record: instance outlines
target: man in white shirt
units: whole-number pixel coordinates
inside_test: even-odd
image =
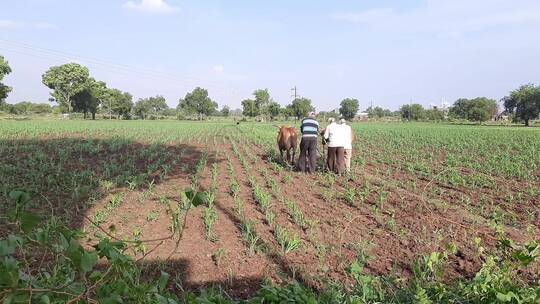
[[[325,128],[324,138],[327,143],[328,149],[327,162],[327,166],[330,171],[340,175],[344,169],[344,143],[345,145],[343,128],[338,124],[336,123],[334,118],[330,118],[329,121],[330,124]]]
[[[344,145],[344,158],[345,168],[347,172],[350,172],[352,155],[352,144],[354,140],[354,134],[351,127],[350,126],[346,124],[346,120],[345,119],[341,119],[340,121],[340,125],[343,129],[343,134],[345,142]]]

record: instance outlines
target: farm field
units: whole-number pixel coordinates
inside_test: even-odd
[[[416,276],[415,263],[437,252],[445,253],[444,280],[471,279],[480,270],[488,253],[495,252],[502,236],[518,244],[540,239],[540,129],[411,123],[353,123],[356,136],[352,173],[344,177],[322,172],[312,175],[299,174],[280,162],[275,142],[276,128],[270,124],[240,123],[186,123],[169,121],[0,121],[0,215],[15,207],[8,194],[14,189],[23,189],[32,195],[30,208],[47,217],[57,217],[69,226],[85,232],[83,246],[89,248],[103,238],[130,242],[126,252],[141,266],[146,277],[158,276],[162,270],[170,275],[169,289],[179,292],[218,285],[232,298],[244,298],[254,295],[265,281],[280,284],[296,280],[317,290],[331,282],[352,288],[359,280],[350,270],[356,266],[365,275],[395,277],[405,281]],[[540,267],[537,261],[518,274],[522,281],[538,282]],[[204,204],[192,206],[187,188],[204,193]],[[0,237],[5,237],[13,228],[0,218]]]

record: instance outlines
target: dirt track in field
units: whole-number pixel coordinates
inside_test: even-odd
[[[97,228],[88,220],[83,225],[90,235],[106,232],[119,239],[162,240],[143,242],[143,248],[130,253],[145,266],[145,272],[150,276],[162,270],[169,272],[174,279],[170,287],[191,289],[219,285],[233,297],[245,297],[254,293],[265,279],[274,282],[297,279],[317,288],[330,280],[351,285],[346,268],[360,256],[365,263],[365,273],[377,275],[393,274],[406,278],[412,275],[411,265],[421,256],[436,251],[444,251],[449,243],[457,246],[457,254],[450,254],[446,278],[471,277],[479,269],[483,258],[473,240],[476,236],[482,240],[481,247],[488,251],[495,248],[496,234],[488,219],[471,211],[456,200],[461,192],[475,199],[474,193],[465,189],[450,189],[437,194],[415,191],[396,185],[395,181],[408,181],[410,177],[397,170],[390,177],[378,175],[372,164],[355,173],[354,181],[339,177],[331,188],[322,175],[305,175],[284,169],[278,173],[268,161],[262,149],[246,141],[236,142],[252,169],[246,173],[229,140],[220,136],[209,144],[191,143],[197,151],[208,150],[209,158],[198,182],[202,191],[211,188],[211,167],[216,163],[219,174],[215,204],[218,218],[214,226],[215,240],[208,240],[204,238],[203,206],[191,209],[185,220],[185,227],[181,240],[170,238],[171,211],[179,202],[180,192],[190,185],[190,175],[199,156],[187,155],[181,163],[184,169],[173,168],[171,176],[157,184],[152,191],[116,189],[86,212],[89,219],[109,202],[115,191],[124,193],[122,202],[108,219]],[[254,200],[249,182],[249,175],[271,196],[271,210],[275,214],[274,223],[299,236],[301,243],[299,249],[285,254],[274,238],[272,226],[267,223],[264,213]],[[242,237],[239,223],[244,219],[251,219],[263,249],[251,255]],[[240,188],[240,197],[243,203],[242,217],[236,212],[229,188],[231,178],[227,173],[229,159]],[[295,224],[283,202],[292,200],[308,220],[317,222],[313,229],[308,229]],[[350,187],[362,188],[367,182],[370,188],[369,195],[350,206],[338,195]],[[519,242],[528,239],[523,225],[512,226],[505,225],[504,229],[510,238]],[[276,182],[280,190],[277,194],[266,183],[268,176]],[[425,181],[418,184],[418,189],[429,188],[431,181]],[[336,196],[330,201],[323,196],[330,191]],[[290,181],[283,181],[283,174],[291,175]],[[537,221],[533,228],[537,234],[540,227]],[[527,201],[535,211],[534,201]],[[489,190],[486,195],[497,196]],[[518,213],[520,219],[526,215]]]

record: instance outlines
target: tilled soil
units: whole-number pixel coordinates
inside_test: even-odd
[[[263,281],[278,282],[296,279],[316,288],[332,280],[348,285],[353,283],[347,272],[348,266],[356,259],[365,263],[365,272],[374,275],[395,275],[405,278],[412,276],[411,265],[421,257],[435,251],[445,251],[452,243],[458,251],[450,256],[445,276],[449,279],[473,276],[482,264],[483,256],[473,240],[477,237],[481,239],[481,247],[488,251],[495,248],[497,236],[489,220],[479,214],[473,214],[464,206],[454,201],[460,189],[452,189],[439,194],[414,192],[396,185],[395,181],[405,181],[411,178],[397,169],[392,182],[386,181],[372,169],[374,165],[369,163],[362,171],[356,171],[354,180],[338,177],[334,185],[327,185],[323,175],[307,175],[282,169],[278,171],[267,161],[262,149],[246,141],[240,141],[235,143],[251,167],[246,173],[239,159],[233,152],[231,138],[220,137],[207,145],[197,144],[196,150],[208,150],[209,158],[199,180],[200,191],[211,189],[211,169],[216,163],[218,172],[215,207],[218,217],[213,227],[214,239],[204,239],[205,230],[202,218],[205,205],[190,209],[186,215],[181,240],[171,235],[171,212],[180,202],[180,192],[190,186],[190,178],[197,160],[189,155],[177,166],[184,166],[183,170],[173,167],[173,175],[156,185],[149,193],[147,189],[132,190],[116,189],[86,212],[85,228],[91,235],[105,231],[119,239],[143,239],[143,247],[129,251],[145,268],[149,276],[163,269],[171,274],[173,288],[196,289],[217,284],[233,297],[246,297],[258,290]],[[271,196],[271,209],[275,216],[273,225],[267,223],[264,213],[254,200],[249,182],[250,176]],[[284,254],[274,236],[274,224],[283,227],[300,238],[301,244],[297,250]],[[96,227],[89,219],[109,202],[113,193],[124,193],[122,202],[105,222]],[[261,249],[251,255],[242,236],[240,224],[245,218],[253,221]],[[316,223],[312,229],[296,225],[284,204],[285,200],[293,202],[307,219]],[[231,178],[227,172],[230,163],[240,187],[240,198],[243,203],[241,215],[235,210],[234,201],[229,189]],[[370,192],[363,200],[357,199],[351,204],[346,203],[342,195],[348,187],[362,188],[367,182],[370,186]],[[517,243],[527,239],[523,226],[503,226],[507,235]],[[280,189],[276,192],[267,185],[266,178],[272,178]],[[419,182],[418,190],[430,185],[429,181]],[[330,202],[322,193],[334,193]],[[283,180],[284,174],[290,175],[290,181]],[[537,232],[540,225],[532,223]],[[464,194],[472,195],[470,191],[462,190]]]

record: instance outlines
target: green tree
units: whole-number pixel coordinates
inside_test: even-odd
[[[70,63],[59,66],[53,66],[42,75],[42,83],[52,90],[51,95],[59,104],[65,105],[70,114],[72,107],[72,97],[84,89],[87,84],[89,76],[89,72],[87,68],[75,63]]]
[[[281,112],[281,105],[278,103],[273,101],[271,102],[270,102],[267,109],[268,109],[268,114],[272,120],[279,116]]]
[[[377,107],[371,107],[371,106],[366,109],[369,118],[380,118],[393,116],[393,112],[388,109],[384,109],[381,107],[375,106]]]
[[[101,81],[97,81],[91,77],[87,86],[92,98],[87,106],[88,110],[92,115],[93,121],[97,112],[101,104],[105,102],[109,97],[110,99],[111,90],[107,87],[105,82]]]
[[[253,91],[253,94],[255,98],[254,100],[258,111],[259,115],[269,115],[269,106],[271,102],[273,102],[268,91],[268,89],[261,89]]]
[[[12,106],[9,112],[12,114],[22,115],[27,114],[31,111],[32,107],[32,103],[30,102],[23,101],[15,104]]]
[[[333,118],[337,119],[339,118],[339,114],[334,111],[321,111],[317,114],[317,118],[321,120],[322,121],[327,121],[327,119],[332,117]]]
[[[358,111],[359,107],[359,103],[357,99],[349,98],[347,98],[341,101],[341,102],[339,111],[342,116],[348,120],[353,119]]]
[[[12,71],[7,61],[5,61],[3,56],[0,55],[0,81],[2,81],[5,76],[6,75],[10,74]],[[11,87],[7,86],[0,82],[0,106],[3,104],[8,95],[11,91]]]
[[[225,117],[228,117],[230,113],[230,109],[229,107],[225,105],[226,106],[223,106],[220,112],[221,115]]]
[[[187,93],[185,97],[179,100],[179,104],[177,108],[178,109],[188,115],[197,114],[199,119],[203,119],[205,116],[209,116],[215,112],[217,108],[217,103],[213,101],[208,95],[208,90],[198,87],[191,92]]]
[[[260,112],[254,99],[246,99],[242,101],[243,112],[241,113],[245,116],[252,117],[258,116]]]
[[[77,93],[73,97],[73,111],[83,113],[86,120],[87,114],[91,113],[93,121],[95,118],[95,116],[100,105],[108,96],[108,91],[105,83],[103,82],[97,81],[93,78],[89,78],[83,90]]]
[[[477,97],[479,98],[469,99],[461,98],[457,100],[451,108],[449,112],[450,116],[458,118],[465,119],[472,121],[480,121],[480,122],[489,120],[492,116],[496,114],[497,110],[497,104],[495,100],[489,99],[485,97]]]
[[[435,109],[429,109],[425,111],[425,117],[427,120],[436,121],[441,121],[445,119],[445,114],[443,111],[433,108]]]
[[[41,114],[50,113],[52,112],[52,106],[46,103],[36,103],[35,105],[34,103],[31,111],[37,114]]]
[[[158,95],[154,97],[150,97],[146,99],[148,103],[150,108],[151,114],[156,115],[161,115],[163,111],[167,110],[169,108],[164,97],[160,95]]]
[[[75,94],[72,98],[72,102],[73,112],[77,112],[85,114],[84,115],[84,119],[86,119],[89,111],[90,104],[93,103],[97,102],[95,96],[94,96],[89,88],[86,88],[81,91]]]
[[[400,107],[401,116],[403,119],[412,120],[419,120],[423,119],[425,115],[425,111],[422,105],[418,104],[405,104],[407,105],[402,105],[401,109]]]
[[[150,112],[151,109],[149,104],[146,99],[139,99],[135,104],[133,108],[133,111],[135,115],[144,120]]]
[[[532,119],[538,118],[540,114],[540,86],[535,86],[532,84],[526,84],[511,92],[510,95],[504,98],[503,99],[505,109],[510,113],[514,113],[516,118],[521,120],[525,122],[525,127],[530,125],[529,121]]]
[[[112,115],[116,115],[118,118],[121,116],[125,118],[129,118],[130,112],[134,108],[133,99],[132,95],[126,92],[123,92],[117,89],[108,89],[102,103],[102,108],[105,113],[109,113],[109,118],[112,118]]]
[[[287,106],[288,109],[291,114],[298,119],[303,118],[301,117],[306,117],[307,115],[310,111],[314,111],[314,108],[311,103],[311,100],[307,98],[296,98],[291,104]]]

